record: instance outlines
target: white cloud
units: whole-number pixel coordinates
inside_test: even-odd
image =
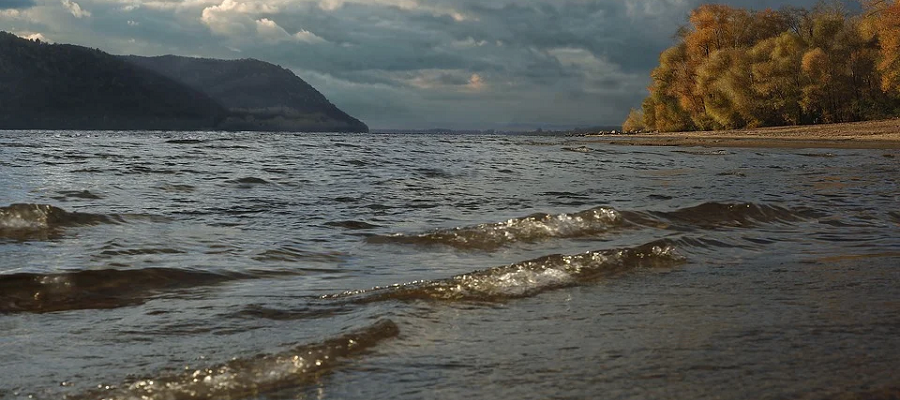
[[[61,0],[61,4],[68,9],[71,14],[77,18],[91,17],[92,14],[88,11],[81,8],[79,4],[70,0]]]
[[[276,13],[280,10],[277,6],[273,6],[265,2],[259,1],[243,1],[239,2],[234,0],[224,0],[218,6],[207,7],[204,11],[224,13],[248,14],[271,13]]]
[[[272,19],[265,17],[259,18],[259,16],[280,13],[282,4],[275,2],[222,0],[219,4],[205,7],[201,13],[201,22],[209,28],[212,33],[221,36],[229,37],[237,41],[243,41],[250,38],[253,33],[265,43],[272,44],[283,42],[321,43],[326,41],[312,32],[302,29],[295,33],[291,34]]]
[[[275,22],[266,18],[256,20],[256,26],[257,34],[264,39],[273,42],[277,42],[290,39],[291,35]]]
[[[312,43],[320,43],[325,42],[325,40],[311,32],[304,30],[300,30],[292,36],[296,40],[301,42]]]
[[[256,21],[256,31],[260,38],[271,43],[275,43],[285,41],[296,41],[310,43],[318,43],[325,42],[325,40],[311,32],[305,30],[301,30],[293,35],[289,33],[275,22],[267,18],[263,18]]]
[[[132,20],[128,20],[127,23],[130,26],[136,26],[140,25],[140,23],[136,21]]]
[[[205,7],[209,5],[221,3],[221,0],[133,0],[138,2],[138,7],[144,7],[157,10],[172,10],[176,11],[196,9]]]
[[[487,84],[481,74],[468,72],[463,70],[453,69],[426,69],[417,71],[389,73],[387,76],[394,81],[413,88],[428,91],[444,91],[460,93],[471,92],[480,92],[487,88]]]
[[[450,44],[454,47],[459,48],[467,48],[482,47],[490,43],[484,40],[477,41],[470,36],[467,39],[454,41]]]
[[[46,38],[42,33],[38,32],[30,32],[24,31],[26,32],[14,32],[15,35],[25,39],[32,40],[39,40],[42,42],[52,42]]]
[[[278,8],[262,2],[239,2],[232,0],[224,0],[220,4],[204,8],[201,14],[201,21],[215,34],[223,36],[242,36],[247,34],[249,30],[248,26],[253,25],[258,25],[251,16],[264,13],[278,13]],[[272,33],[271,30],[264,27],[267,33]]]

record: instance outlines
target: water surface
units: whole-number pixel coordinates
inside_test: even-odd
[[[0,131],[0,399],[152,399],[591,398],[630,399],[890,398],[900,388],[900,300],[900,165],[895,150],[724,149],[610,146],[559,137],[138,132],[60,132]]]

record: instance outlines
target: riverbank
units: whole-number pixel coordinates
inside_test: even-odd
[[[878,121],[821,125],[778,127],[722,131],[655,133],[628,135],[593,135],[589,136],[612,144],[627,145],[657,146],[714,147],[737,147],[752,148],[767,147],[790,148],[823,148],[900,149],[900,119],[891,119]]]

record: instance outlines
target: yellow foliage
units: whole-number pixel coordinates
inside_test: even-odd
[[[650,97],[643,102],[643,122],[648,130],[669,131],[687,129],[739,128],[749,126],[851,121],[900,113],[900,0],[867,0],[865,16],[852,17],[839,5],[822,4],[810,10],[791,8],[757,11],[716,4],[701,5],[690,14],[690,25],[679,30],[677,44],[660,55],[660,66],[651,73]]]
[[[645,129],[644,118],[643,111],[632,108],[626,120],[623,124],[622,129],[625,132],[632,132],[641,131]]]

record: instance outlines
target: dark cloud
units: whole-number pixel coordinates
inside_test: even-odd
[[[28,8],[32,7],[36,5],[34,0],[2,0],[0,3],[0,10],[5,9],[21,9]]]

